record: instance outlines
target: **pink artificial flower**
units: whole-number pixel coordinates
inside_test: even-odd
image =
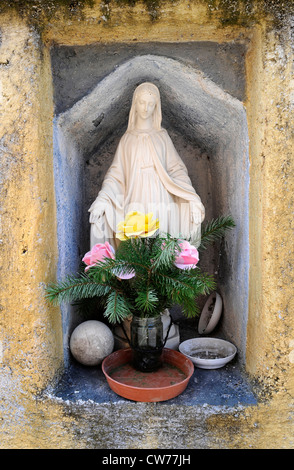
[[[118,273],[114,272],[114,273],[119,279],[124,280],[130,279],[134,277],[135,276],[135,272],[136,271],[132,270],[128,273],[124,274],[121,272],[116,272]]]
[[[185,241],[180,242],[179,245],[181,249],[181,251],[177,253],[177,256],[175,260],[175,265],[180,269],[186,269],[195,268],[199,260],[199,254],[197,249],[187,241],[183,240]]]
[[[115,252],[112,246],[107,242],[103,244],[99,243],[99,244],[94,245],[90,251],[86,253],[82,260],[87,266],[85,269],[85,273],[91,267],[96,265],[98,261],[103,261],[104,258],[109,258],[113,259],[115,258],[114,254]]]

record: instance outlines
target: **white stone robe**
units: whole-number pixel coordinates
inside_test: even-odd
[[[170,234],[177,237],[188,238],[192,235],[200,237],[201,224],[196,225],[192,220],[190,201],[199,212],[202,223],[205,213],[204,207],[199,197],[192,186],[186,167],[177,152],[166,130],[159,130],[143,131],[135,130],[127,131],[120,140],[114,159],[106,175],[101,189],[96,199],[90,208],[90,212],[95,209],[95,205],[103,203],[105,210],[103,217],[99,218],[99,223],[91,223],[91,248],[94,244],[108,241],[115,247],[119,244],[115,236],[118,223],[123,220],[128,212],[135,210],[146,213],[153,212],[155,218],[159,218],[160,232]]]

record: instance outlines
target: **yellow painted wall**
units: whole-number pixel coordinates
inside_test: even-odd
[[[247,357],[247,366],[249,371],[271,387],[275,387],[279,390],[289,386],[292,394],[294,373],[292,357],[293,351],[293,236],[293,98],[293,49],[288,39],[288,30],[278,34],[273,31],[266,33],[263,28],[258,28],[254,33],[247,61],[248,83],[248,100],[247,105],[250,136],[251,183],[250,188],[250,266],[251,264]]]
[[[38,19],[38,31],[11,9],[0,16],[2,41],[0,46],[1,114],[1,259],[0,358],[1,362],[0,389],[1,448],[83,448],[111,443],[108,436],[94,440],[93,429],[101,417],[124,422],[125,415],[120,406],[105,405],[103,415],[100,409],[95,411],[84,405],[78,408],[46,398],[36,399],[36,394],[55,379],[63,368],[61,320],[58,309],[48,305],[44,299],[44,284],[55,278],[57,260],[56,226],[53,171],[53,150],[52,133],[53,99],[49,46],[54,42],[67,45],[89,44],[94,42],[169,41],[245,41],[248,46],[246,61],[247,97],[245,104],[248,115],[250,146],[250,284],[246,371],[263,387],[258,406],[240,410],[214,411],[207,415],[205,435],[200,446],[211,448],[293,448],[294,341],[293,324],[293,140],[292,121],[294,84],[292,67],[293,51],[287,21],[282,30],[276,31],[267,19],[247,27],[236,25],[220,27],[220,11],[209,17],[205,5],[193,1],[162,4],[160,19],[152,22],[142,5],[112,9],[110,20],[104,21],[99,4],[83,9],[83,16],[63,14],[61,10],[49,19]],[[127,407],[130,418],[138,412],[144,426],[144,436],[134,439],[125,430],[123,444],[126,448],[165,446],[155,424],[165,427],[181,411],[152,404],[148,406]],[[195,410],[190,410],[191,422],[187,423],[187,429],[193,428]],[[195,441],[187,435],[187,447],[196,446]]]
[[[53,114],[49,51],[45,49],[41,51],[38,39],[23,22],[16,18],[4,17],[1,24],[2,40],[0,52],[1,70],[1,174],[2,178],[1,199],[2,212],[1,217],[1,306],[1,324],[2,358],[3,364],[24,381],[24,387],[30,389],[40,388],[50,379],[62,363],[60,317],[58,310],[48,306],[44,298],[44,286],[55,274],[57,253],[55,211],[52,162],[52,118]]]

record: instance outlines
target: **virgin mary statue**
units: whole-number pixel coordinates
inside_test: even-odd
[[[108,241],[115,249],[119,241],[115,235],[118,223],[124,220],[126,214],[131,211],[139,211],[145,213],[153,212],[155,218],[159,218],[160,230],[161,234],[168,233],[173,236],[188,239],[192,238],[200,241],[201,223],[204,219],[205,211],[202,202],[192,186],[186,167],[177,152],[166,130],[161,127],[162,116],[159,90],[154,84],[146,82],[138,86],[135,90],[129,115],[128,128],[119,143],[112,163],[106,175],[99,193],[89,210],[91,227],[91,248],[94,244]]]

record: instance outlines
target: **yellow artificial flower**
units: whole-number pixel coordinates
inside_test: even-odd
[[[127,214],[124,221],[120,222],[118,225],[118,231],[115,236],[122,241],[126,240],[129,238],[145,237],[149,237],[153,235],[157,231],[159,227],[159,219],[153,220],[152,221],[153,213],[146,214],[136,211],[132,211]]]

